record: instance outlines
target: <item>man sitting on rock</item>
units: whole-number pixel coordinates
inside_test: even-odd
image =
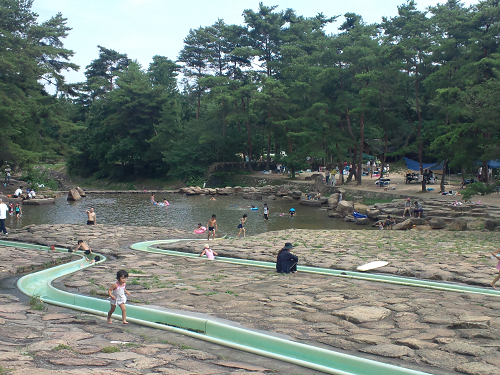
[[[421,204],[417,201],[415,201],[414,206],[415,206],[413,211],[415,215],[415,217],[417,217],[421,218],[422,212],[423,214],[423,209]]]
[[[294,247],[291,243],[285,243],[285,245],[278,253],[276,265],[276,269],[278,273],[296,273],[297,269],[298,257],[297,257],[288,251]]]

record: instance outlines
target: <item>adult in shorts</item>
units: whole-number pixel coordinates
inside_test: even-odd
[[[210,220],[207,222],[208,234],[207,240],[211,239],[210,238],[210,234],[212,234],[212,239],[215,240],[215,236],[216,230],[218,230],[216,218],[216,216],[217,215],[213,214]]]
[[[93,208],[90,208],[90,212],[89,210],[84,211],[86,212],[88,216],[87,225],[95,225],[96,223],[96,215]]]

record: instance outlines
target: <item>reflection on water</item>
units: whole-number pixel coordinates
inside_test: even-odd
[[[23,214],[19,220],[12,216],[7,218],[6,223],[8,228],[20,228],[33,224],[85,224],[87,219],[86,210],[93,206],[97,216],[97,224],[136,226],[148,226],[194,230],[199,222],[205,226],[212,214],[216,214],[220,234],[235,236],[238,232],[237,227],[239,220],[245,212],[249,216],[245,228],[248,235],[252,235],[269,231],[288,229],[292,228],[305,229],[372,229],[367,226],[358,226],[352,223],[346,223],[341,219],[328,218],[327,212],[318,208],[301,206],[297,202],[267,201],[270,209],[270,217],[268,222],[263,219],[263,205],[266,201],[253,201],[244,199],[240,196],[219,196],[216,201],[212,201],[206,196],[188,196],[177,194],[156,195],[158,199],[167,198],[171,206],[154,206],[149,203],[150,194],[92,194],[77,202],[68,202],[65,196],[56,199],[56,204],[37,206],[26,205],[22,206]],[[297,215],[291,219],[287,214],[291,206],[297,210]],[[250,209],[251,205],[258,207],[257,212]]]

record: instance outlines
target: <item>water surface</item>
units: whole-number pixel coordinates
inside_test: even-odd
[[[303,229],[372,229],[368,226],[359,226],[353,223],[346,223],[341,219],[333,219],[328,217],[327,211],[316,207],[300,206],[297,201],[291,202],[284,202],[280,200],[262,201],[254,201],[245,199],[241,196],[218,196],[216,201],[211,201],[209,196],[188,196],[177,194],[156,195],[157,199],[167,198],[170,203],[168,207],[150,205],[150,194],[92,194],[77,202],[68,202],[65,196],[56,199],[55,204],[38,206],[26,205],[22,206],[23,214],[19,220],[12,216],[8,217],[6,221],[7,227],[18,229],[31,224],[85,224],[87,219],[86,210],[93,206],[97,216],[97,224],[162,227],[193,230],[197,227],[197,223],[202,223],[205,227],[212,214],[216,214],[220,234],[235,236],[238,232],[237,226],[242,215],[246,212],[248,219],[245,227],[248,236],[265,232],[292,228]],[[266,201],[270,209],[270,216],[268,221],[263,220],[263,205]],[[288,212],[291,207],[296,208],[297,214],[294,218],[288,216]],[[257,211],[249,209],[251,205],[258,207]]]

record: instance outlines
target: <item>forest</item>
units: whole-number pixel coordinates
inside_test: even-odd
[[[445,160],[452,169],[463,173],[500,156],[500,50],[500,0],[483,0],[470,7],[454,0],[420,11],[413,0],[401,4],[395,17],[384,17],[378,24],[367,24],[359,14],[303,17],[290,8],[279,12],[276,6],[260,5],[257,10],[243,9],[244,25],[229,25],[220,19],[212,25],[190,30],[175,60],[161,55],[161,43],[149,67],[140,66],[126,51],[114,51],[111,46],[98,46],[95,58],[84,68],[71,63],[73,51],[64,48],[63,39],[71,32],[62,13],[40,24],[32,8],[32,0],[0,0],[0,159],[12,166],[25,167],[35,163],[64,160],[70,173],[77,176],[130,181],[139,178],[200,178],[214,162],[261,161],[267,170],[278,161],[292,170],[303,168],[306,160],[315,160],[332,168],[345,161],[360,165],[365,152],[385,158],[412,157],[420,162]],[[86,82],[68,83],[64,81],[64,71],[85,69]],[[323,28],[333,22],[339,31],[328,36]],[[55,94],[47,91],[47,83],[56,88]],[[351,177],[360,182],[361,174]]]

